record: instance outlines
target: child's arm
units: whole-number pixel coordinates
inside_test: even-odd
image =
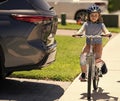
[[[76,37],[84,36],[83,35],[84,30],[85,32],[85,27],[86,21],[79,30],[73,35],[71,36]]]
[[[85,29],[86,21],[78,31],[76,34],[78,34],[82,35],[85,30]]]
[[[111,37],[112,36],[111,31],[110,33],[103,22],[102,26],[103,32],[109,36],[107,37]]]

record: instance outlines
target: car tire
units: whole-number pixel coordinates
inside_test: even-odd
[[[82,10],[78,11],[75,15],[75,19],[78,24],[82,24],[86,21],[87,17],[87,11],[85,10]]]
[[[5,59],[3,51],[1,45],[0,46],[0,80],[1,80],[5,79],[6,75],[4,64],[5,63]]]

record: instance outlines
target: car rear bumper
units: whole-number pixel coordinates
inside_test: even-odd
[[[35,64],[23,65],[19,66],[9,67],[5,68],[5,71],[8,73],[15,71],[20,71],[25,70],[29,71],[27,70],[38,69],[39,69],[50,64],[55,61],[56,57],[56,53],[57,49],[56,51],[57,47],[56,49],[57,45],[56,40],[54,43],[49,46],[48,47],[46,51],[46,55],[44,56],[42,60]]]
[[[57,49],[56,50],[57,45],[56,40],[52,45],[48,46],[48,50],[47,51],[48,57],[46,61],[43,65],[44,66],[45,66],[55,61],[56,57],[56,53]]]

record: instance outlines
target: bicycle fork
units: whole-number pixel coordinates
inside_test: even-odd
[[[93,54],[88,54],[87,57],[87,75],[89,71],[90,68],[91,74],[91,79],[93,79],[95,75],[95,55]],[[91,67],[90,65],[91,63]]]
[[[91,80],[94,78],[95,74],[94,69],[95,71],[95,57],[93,53],[91,53],[87,55],[87,70],[88,84],[88,90],[87,88],[88,92],[87,98],[90,99],[91,97]]]

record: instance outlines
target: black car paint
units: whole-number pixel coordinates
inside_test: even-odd
[[[42,0],[2,0],[5,2],[1,2],[0,5],[0,52],[4,55],[1,55],[1,62],[4,63],[4,67],[3,67],[6,73],[7,74],[8,74],[14,71],[21,70],[29,70],[37,68],[40,68],[47,65],[55,60],[56,48],[57,43],[56,42],[54,38],[57,28],[57,18],[56,14],[52,8],[51,10],[51,8],[46,1]],[[32,16],[33,18],[39,16],[37,17],[42,16],[43,18],[47,18],[47,20],[43,20],[39,22],[37,22],[21,21],[16,19],[22,16],[23,18],[27,16],[28,18]]]

